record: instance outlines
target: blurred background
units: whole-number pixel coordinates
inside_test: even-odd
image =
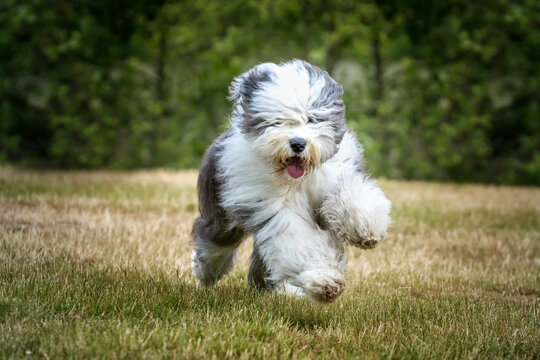
[[[212,139],[227,127],[231,105],[226,99],[231,78],[262,62],[281,62],[297,57],[324,68],[344,86],[348,121],[364,145],[369,171],[376,176],[405,179],[540,185],[540,3],[536,0],[361,1],[233,0],[180,1],[104,0],[1,0],[0,5],[0,163],[42,168],[102,168],[125,169],[155,167],[196,168]]]

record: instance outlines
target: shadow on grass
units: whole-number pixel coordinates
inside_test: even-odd
[[[8,263],[0,266],[0,283],[6,291],[5,299],[0,307],[1,314],[0,318],[45,320],[53,318],[105,319],[142,320],[147,318],[174,321],[199,314],[211,321],[237,321],[265,323],[278,320],[291,327],[310,332],[315,328],[331,326],[334,319],[331,308],[312,304],[306,299],[259,292],[249,288],[244,274],[238,273],[226,278],[213,289],[197,289],[194,280],[158,272],[151,273],[128,267],[120,268],[111,268],[90,260],[71,259],[65,255],[28,264]]]

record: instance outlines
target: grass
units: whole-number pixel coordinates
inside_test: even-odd
[[[142,171],[138,172],[35,172],[4,168],[0,170],[0,358],[287,358],[515,358],[538,359],[540,355],[540,188],[526,188],[385,181],[379,182],[393,203],[394,224],[387,240],[373,251],[349,249],[348,288],[344,295],[329,306],[313,305],[306,300],[251,292],[247,286],[246,273],[251,241],[241,246],[237,269],[213,290],[198,290],[190,273],[190,227],[196,215],[195,172]]]

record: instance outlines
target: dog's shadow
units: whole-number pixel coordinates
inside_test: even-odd
[[[245,312],[250,319],[257,318],[262,322],[269,320],[279,320],[292,328],[310,332],[318,328],[325,328],[335,326],[336,319],[332,305],[318,305],[313,303],[306,298],[256,290],[238,281],[225,281],[213,288],[205,289],[194,288],[198,301],[203,301],[205,313],[215,313],[217,317],[222,313]]]
[[[161,298],[155,308],[161,312],[163,308],[175,311],[180,315],[186,311],[192,314],[200,313],[202,315],[222,319],[224,315],[228,318],[235,318],[239,321],[251,321],[255,320],[261,323],[280,321],[290,327],[309,332],[319,328],[327,328],[335,325],[336,321],[335,309],[330,305],[318,305],[311,302],[305,297],[299,297],[280,294],[274,292],[260,291],[250,288],[243,274],[237,274],[223,278],[216,286],[210,288],[201,288],[197,286],[194,278],[187,279],[179,277],[172,279],[168,277],[159,277],[154,279],[154,285],[161,290]]]
[[[118,318],[138,320],[148,317],[158,319],[177,321],[184,317],[188,319],[199,314],[210,321],[228,319],[233,321],[269,323],[279,321],[290,327],[306,331],[332,326],[335,322],[332,307],[312,304],[309,299],[251,290],[244,275],[238,273],[224,279],[212,289],[202,289],[197,286],[194,278],[168,273],[150,272],[130,267],[106,267],[95,259],[80,259],[65,255],[33,263],[26,271],[33,273],[54,274],[55,281],[71,285],[67,287],[52,287],[47,291],[58,292],[50,296],[58,300],[58,304],[47,302],[47,306],[54,310],[51,316],[67,309],[81,317]],[[46,301],[35,294],[35,302]]]

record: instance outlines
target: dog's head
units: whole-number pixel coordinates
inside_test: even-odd
[[[345,120],[345,108],[341,96],[343,92],[342,87],[326,72],[304,61],[295,60],[279,65],[268,63],[258,65],[235,79],[230,88],[230,98],[234,103],[233,123],[253,144],[253,150],[270,164],[277,175],[289,180],[302,179],[336,153],[346,131]]]

